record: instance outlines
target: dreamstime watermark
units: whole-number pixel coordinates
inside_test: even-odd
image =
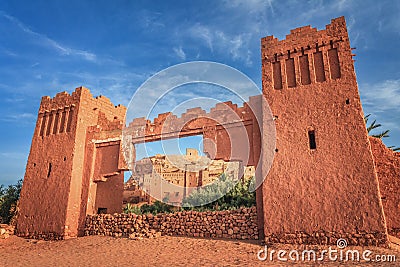
[[[157,73],[144,82],[135,92],[128,106],[126,117],[127,124],[123,131],[122,138],[122,151],[128,168],[134,175],[136,168],[136,154],[138,147],[144,145],[145,157],[149,158],[153,156],[146,146],[146,142],[160,141],[169,164],[184,174],[185,183],[174,183],[164,179],[163,174],[158,172],[156,168],[141,168],[141,172],[146,169],[146,173],[140,173],[144,177],[142,181],[138,181],[138,185],[153,198],[177,206],[183,203],[170,202],[164,197],[167,191],[171,195],[186,196],[190,194],[187,181],[188,172],[197,172],[208,168],[210,161],[222,159],[238,164],[230,164],[224,173],[235,173],[234,166],[247,166],[251,163],[255,168],[255,181],[251,192],[261,185],[272,164],[275,151],[275,126],[272,113],[267,102],[258,86],[247,76],[238,70],[229,66],[215,62],[201,61],[195,61],[172,66]],[[168,145],[167,151],[163,141],[175,140],[183,136],[193,135],[203,135],[203,151],[207,158],[190,159],[168,155],[170,151],[181,151],[178,141]],[[194,200],[191,205],[198,206],[210,203],[224,196],[240,180],[236,179],[233,183],[229,182],[214,183],[213,192],[207,202]],[[254,141],[254,134],[268,132],[266,139],[263,134],[259,135],[259,141]],[[200,185],[189,189],[198,190],[207,185]],[[261,148],[254,149],[254,142],[259,142]],[[239,170],[238,178],[242,176]]]
[[[330,246],[326,249],[320,251],[312,249],[298,250],[294,249],[289,251],[282,249],[278,250],[270,249],[265,244],[264,249],[258,250],[257,256],[258,260],[263,261],[276,261],[274,260],[285,262],[291,261],[296,262],[302,261],[303,262],[320,262],[324,261],[345,262],[358,262],[362,261],[369,262],[396,262],[396,256],[387,254],[375,254],[370,250],[346,249],[348,244],[346,239],[341,238],[337,240],[335,249]]]

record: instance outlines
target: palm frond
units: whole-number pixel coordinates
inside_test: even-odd
[[[382,126],[381,124],[376,124],[376,120],[374,120],[367,128],[368,133],[370,133],[371,130],[378,128]]]
[[[364,121],[366,125],[368,122],[368,120],[371,114],[367,114],[369,115],[364,116]]]
[[[378,134],[372,135],[372,136],[380,139],[384,138],[389,137],[389,134],[387,134],[391,131],[390,130],[386,130]]]
[[[396,151],[400,151],[400,147],[390,146],[388,148],[396,152]]]

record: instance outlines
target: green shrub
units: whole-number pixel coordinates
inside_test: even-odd
[[[132,213],[139,215],[143,214],[142,213],[140,207],[131,205],[129,202],[124,209],[123,212],[127,214]]]
[[[156,214],[159,213],[171,213],[173,208],[172,206],[157,200],[151,205],[145,204],[140,207],[141,211],[143,214],[148,213]]]
[[[254,185],[254,177],[246,181],[242,180],[238,182],[229,177],[224,174],[222,174],[218,180],[211,184],[193,191],[190,195],[183,200],[183,205],[184,209],[197,210],[197,211],[212,210],[219,210],[236,209],[242,207],[250,207],[255,205],[256,203],[255,191],[253,191]]]
[[[0,185],[0,220],[2,223],[9,224],[13,217],[16,215],[17,211],[17,201],[19,200],[21,188],[22,186],[22,180],[19,180],[16,185],[10,185],[6,188],[2,185]]]

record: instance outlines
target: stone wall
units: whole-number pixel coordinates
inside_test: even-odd
[[[144,215],[128,214],[106,214],[88,215],[86,219],[85,235],[100,235],[131,238],[154,237],[161,235],[218,238],[243,239],[258,239],[256,206],[251,208],[243,208],[236,210],[199,212],[195,211],[186,211],[167,214],[159,214],[155,215],[149,214]]]
[[[9,237],[9,236],[14,234],[14,230],[15,230],[14,226],[5,224],[0,224],[0,239],[5,239]]]

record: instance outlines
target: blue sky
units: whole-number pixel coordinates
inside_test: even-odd
[[[0,119],[0,167],[1,171],[0,184],[13,183],[23,176],[41,96],[46,95],[54,96],[58,92],[65,90],[69,92],[82,85],[89,87],[94,95],[102,94],[110,98],[114,103],[127,105],[132,94],[146,79],[165,68],[178,63],[195,60],[208,60],[227,64],[240,70],[260,85],[260,38],[272,34],[281,39],[293,28],[309,24],[322,30],[333,18],[345,15],[347,22],[352,46],[356,48],[356,70],[364,112],[383,125],[383,129],[391,129],[391,136],[384,140],[386,144],[400,146],[400,55],[398,51],[400,44],[400,1],[285,1],[281,0],[183,1],[69,1],[0,1],[0,111],[2,115]]]

